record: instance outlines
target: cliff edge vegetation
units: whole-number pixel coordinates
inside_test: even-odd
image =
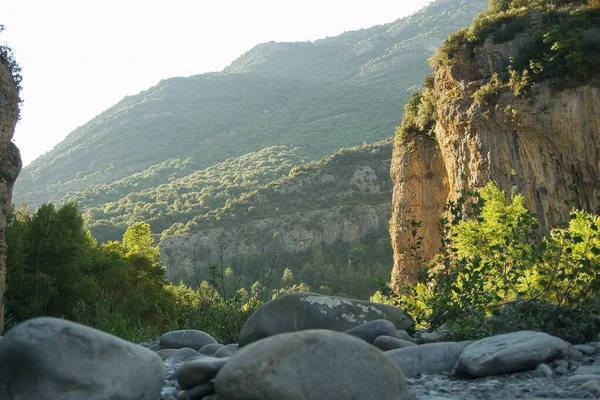
[[[492,181],[509,197],[521,192],[524,198],[524,205],[535,217],[542,232],[548,232],[560,222],[568,221],[572,207],[597,213],[600,205],[597,189],[600,184],[600,91],[597,67],[600,63],[600,6],[597,1],[491,1],[487,10],[475,17],[472,26],[450,35],[433,58],[434,74],[425,79],[422,91],[413,95],[406,108],[402,124],[397,130],[391,171],[394,187],[391,233],[395,260],[393,282],[396,288],[415,281],[420,265],[410,256],[413,226],[410,221],[420,221],[421,251],[425,260],[430,260],[439,252],[442,235],[439,230],[440,220],[445,215],[445,205],[456,200],[467,191],[479,188]]]

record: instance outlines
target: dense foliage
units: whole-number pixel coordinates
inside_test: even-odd
[[[490,99],[502,92],[511,90],[517,96],[525,94],[536,82],[549,81],[559,87],[571,84],[579,85],[593,80],[597,75],[597,67],[600,63],[600,38],[596,32],[600,23],[600,4],[595,0],[572,1],[536,0],[491,0],[488,9],[476,16],[470,28],[461,30],[449,36],[433,59],[434,65],[447,65],[457,62],[473,62],[476,46],[482,46],[487,39],[495,43],[501,43],[517,38],[514,54],[511,58],[507,73],[500,72],[490,77],[491,81],[483,86],[475,95],[475,101],[486,103]]]
[[[37,316],[45,315],[69,318],[121,335],[134,336],[144,327],[164,328],[173,322],[174,308],[174,298],[165,290],[164,271],[158,260],[158,251],[153,242],[148,225],[143,223],[134,224],[125,233],[122,244],[118,242],[109,242],[101,246],[83,228],[83,220],[75,205],[68,204],[56,209],[52,204],[43,204],[32,216],[22,207],[18,207],[13,214],[6,231],[7,251],[7,276],[6,309],[7,321],[17,322]]]
[[[22,83],[21,68],[14,56],[13,52],[11,48],[5,45],[0,45],[0,63],[6,65],[10,70],[16,87],[19,93],[22,89]],[[5,30],[4,25],[0,24],[0,33]],[[23,100],[19,98],[20,103]]]
[[[317,245],[314,251],[305,252],[298,257],[274,247],[267,258],[251,260],[260,263],[256,269],[244,270],[238,259],[227,263],[221,258],[218,264],[198,264],[189,282],[173,285],[165,281],[165,268],[160,264],[158,248],[154,245],[149,224],[136,222],[126,230],[121,242],[112,241],[101,245],[83,227],[83,220],[74,203],[58,207],[44,203],[32,216],[24,205],[14,208],[6,231],[7,255],[6,328],[26,319],[38,316],[52,316],[71,319],[134,341],[151,340],[169,329],[201,329],[212,334],[221,342],[235,342],[242,326],[255,309],[265,301],[290,291],[309,290],[313,287],[321,292],[366,298],[374,289],[375,279],[389,276],[389,263],[385,264],[391,257],[390,240],[382,241],[379,234],[374,234],[355,244],[336,243],[332,246]]]
[[[600,217],[580,210],[573,210],[568,225],[553,229],[545,237],[539,233],[536,221],[525,208],[523,196],[517,195],[507,202],[505,194],[489,183],[480,193],[465,193],[456,201],[448,205],[448,217],[442,220],[443,238],[440,255],[420,272],[416,286],[407,289],[404,295],[389,294],[410,313],[418,324],[434,329],[447,323],[457,339],[472,338],[525,329],[541,330],[575,342],[593,339],[600,329]],[[420,260],[418,252],[419,237],[416,229],[412,232],[416,243],[414,256]]]
[[[389,178],[389,164],[391,160],[392,145],[390,139],[380,142],[342,149],[332,155],[320,160],[294,166],[286,176],[259,187],[236,198],[229,198],[221,208],[216,208],[204,214],[197,214],[186,223],[175,224],[163,233],[162,239],[170,237],[197,232],[202,229],[237,226],[242,223],[276,216],[280,217],[306,211],[328,209],[338,206],[348,207],[363,204],[380,204],[387,203],[392,190],[392,183]],[[353,178],[357,168],[370,168],[373,172],[377,190],[360,190]]]

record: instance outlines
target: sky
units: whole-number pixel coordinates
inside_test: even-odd
[[[163,79],[219,71],[257,44],[272,41],[312,41],[348,31],[388,23],[411,14],[430,3],[431,0],[306,0],[292,2],[279,0],[162,0],[20,0],[3,2],[0,17],[0,23],[6,28],[0,35],[0,43],[11,47],[22,69],[23,82],[21,119],[16,128],[14,141],[20,149],[24,165],[50,150],[71,132],[128,95],[134,95],[153,86]]]

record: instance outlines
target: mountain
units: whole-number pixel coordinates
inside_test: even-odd
[[[109,228],[105,229],[106,239],[114,238],[118,230],[122,231],[126,223],[140,217],[175,210],[174,200],[159,194],[152,199],[147,196],[161,185],[178,185],[186,179],[192,189],[199,171],[207,170],[229,159],[249,157],[275,145],[272,151],[295,152],[295,162],[319,159],[342,148],[380,140],[389,137],[400,120],[399,111],[429,70],[427,59],[450,32],[468,25],[474,15],[485,7],[486,0],[445,1],[439,0],[411,16],[383,25],[311,42],[259,44],[220,72],[164,80],[148,90],[126,98],[74,131],[61,143],[26,167],[21,174],[15,187],[15,203],[26,202],[33,208],[43,202],[76,200],[85,207],[98,209],[88,213],[92,224],[102,219]],[[186,223],[189,214],[164,219],[160,226],[154,226],[158,234],[173,222]],[[224,198],[233,198],[257,187],[250,185],[223,194]],[[127,201],[137,205],[138,214],[131,210],[120,206]],[[123,209],[124,216],[115,216],[111,209]],[[282,177],[290,171],[287,167],[276,172]],[[111,224],[119,228],[109,233]],[[164,193],[164,186],[156,192]],[[213,207],[224,205],[218,201]]]
[[[160,247],[163,264],[167,266],[167,278],[173,282],[183,281],[191,286],[211,277],[206,265],[223,262],[235,269],[237,276],[243,280],[244,287],[249,287],[257,280],[262,270],[272,268],[275,278],[281,277],[286,268],[301,282],[316,290],[346,295],[357,298],[367,298],[378,289],[375,284],[376,277],[386,281],[389,277],[392,254],[388,233],[388,221],[391,215],[392,181],[388,178],[392,152],[392,138],[381,142],[342,150],[329,157],[294,167],[288,176],[274,181],[228,202],[225,207],[194,217],[186,224],[177,224],[163,233]]]
[[[507,194],[522,193],[526,206],[537,219],[542,230],[546,232],[557,223],[567,221],[573,206],[595,213],[600,212],[600,78],[597,67],[600,63],[600,4],[596,1],[558,1],[536,0],[524,3],[493,0],[488,9],[475,18],[471,27],[457,32],[447,39],[433,60],[435,73],[425,80],[423,92],[415,94],[406,106],[402,126],[397,130],[391,172],[394,183],[393,207],[390,230],[395,259],[393,281],[396,288],[415,281],[418,267],[410,256],[411,220],[421,221],[421,251],[426,262],[438,252],[441,238],[438,228],[446,202],[456,200],[460,190],[480,188],[491,180]]]

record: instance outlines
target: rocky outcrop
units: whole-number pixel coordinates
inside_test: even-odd
[[[7,225],[7,219],[10,212],[13,186],[20,171],[22,166],[19,150],[11,141],[19,115],[19,94],[13,76],[9,67],[0,62],[0,331],[4,323],[4,311],[2,299],[5,287],[5,276],[6,270],[5,259],[6,245],[4,233]]]
[[[558,222],[567,220],[573,205],[597,213],[600,204],[597,189],[600,184],[600,88],[589,83],[560,88],[553,87],[547,82],[537,82],[528,95],[516,97],[511,90],[501,92],[489,102],[474,101],[474,93],[491,78],[492,73],[506,73],[510,58],[525,40],[523,35],[500,45],[487,41],[470,53],[465,50],[449,63],[436,68],[431,90],[436,102],[436,127],[433,135],[407,131],[397,137],[391,171],[394,187],[391,232],[394,254],[393,284],[397,287],[414,281],[417,267],[411,254],[412,220],[422,221],[418,236],[424,237],[420,252],[427,261],[438,252],[440,242],[439,223],[445,202],[456,199],[459,191],[466,188],[475,189],[492,181],[508,195],[520,193],[525,197],[527,207],[537,219],[542,230],[547,231]]]

